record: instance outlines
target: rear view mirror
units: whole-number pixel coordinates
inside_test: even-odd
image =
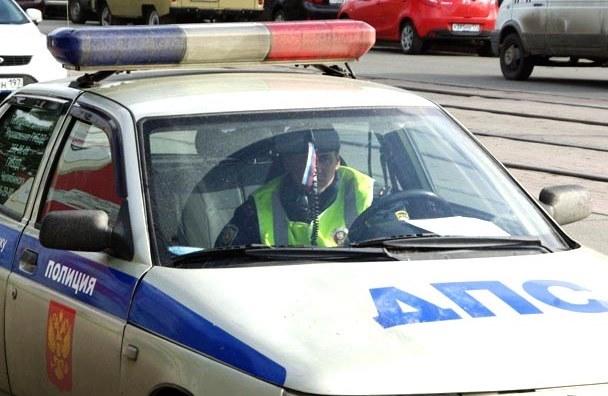
[[[558,224],[563,225],[575,222],[583,219],[587,217],[591,214],[591,196],[588,190],[582,186],[574,185],[560,185],[543,188],[539,196],[539,200],[547,211],[554,219]]]
[[[128,236],[130,231],[121,229],[120,222],[113,229],[110,225],[109,218],[106,212],[99,210],[73,210],[71,211],[58,211],[47,213],[42,222],[39,238],[42,245],[48,248],[66,250],[95,252],[106,251],[116,257],[129,260],[133,257],[132,245]]]
[[[31,8],[28,8],[26,11],[29,17],[35,24],[39,24],[43,19],[42,12],[39,10]]]

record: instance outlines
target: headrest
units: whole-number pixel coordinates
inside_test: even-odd
[[[195,145],[197,152],[211,158],[222,157],[226,150],[226,143],[228,134],[219,129],[213,129],[209,128],[200,130],[197,132],[195,140]]]
[[[313,129],[299,130],[285,133],[274,137],[274,149],[279,154],[291,154],[306,153],[308,149],[308,143],[312,142],[315,146],[318,152],[328,152],[333,151],[338,152],[340,147],[340,141],[339,136],[336,130],[332,128],[326,128],[322,129]]]

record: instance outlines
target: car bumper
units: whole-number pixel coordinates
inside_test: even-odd
[[[0,70],[0,101],[17,89],[9,89],[5,84],[6,80],[17,79],[21,79],[23,86],[31,84],[37,82],[35,78],[29,75],[25,74],[2,73],[2,70]]]
[[[430,16],[421,18],[415,21],[417,32],[421,38],[426,38],[430,35],[440,35],[446,38],[462,36],[482,35],[487,36],[495,29],[495,20],[491,18],[477,18],[451,17],[434,17]],[[473,25],[479,25],[479,32],[454,32],[453,29],[454,24]]]
[[[49,52],[45,50],[45,52],[35,53],[27,63],[21,64],[7,65],[7,61],[0,68],[0,92],[5,93],[9,93],[15,90],[15,85],[9,82],[10,79],[20,79],[23,86],[35,83],[39,81],[47,81],[63,79],[67,78],[67,71],[53,58]],[[30,55],[19,55],[22,57],[27,57]]]
[[[307,19],[336,19],[338,14],[339,9],[341,4],[327,5],[318,5],[311,3],[305,1],[303,4]]]
[[[489,42],[490,40],[491,32],[487,31],[473,32],[454,32],[450,30],[434,30],[428,33],[428,34],[425,38],[433,40],[439,40],[465,42]]]

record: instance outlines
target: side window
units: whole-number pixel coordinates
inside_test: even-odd
[[[42,100],[36,100],[33,106],[12,105],[4,114],[0,122],[0,204],[12,214],[17,217],[22,216],[37,172],[51,135],[61,115],[61,104]]]
[[[123,199],[118,195],[114,160],[109,139],[105,132],[93,125],[76,120],[73,124],[69,136],[62,149],[58,160],[55,166],[42,211],[38,220],[41,221],[46,214],[52,211],[87,209],[103,210],[109,215],[111,223],[115,222]]]

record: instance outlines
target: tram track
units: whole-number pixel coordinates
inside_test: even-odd
[[[510,92],[508,97],[501,97],[502,92],[489,91],[485,94],[471,90],[461,93],[460,88],[443,86],[433,87],[399,83],[395,85],[429,98],[453,114],[495,154],[504,166],[528,182],[533,179],[537,187],[541,182],[580,184],[586,186],[592,193],[594,204],[593,214],[604,218],[608,217],[608,101],[603,105],[579,103],[568,103],[564,98],[552,99],[533,98],[530,94],[519,92]],[[499,107],[506,102],[511,107],[508,111]]]
[[[399,88],[420,93],[443,94],[462,97],[477,97],[485,99],[516,100],[541,104],[546,105],[565,105],[576,108],[600,110],[608,110],[608,100],[601,100],[599,105],[596,99],[590,99],[586,97],[574,96],[569,95],[567,96],[551,95],[543,93],[533,93],[521,90],[495,89],[481,86],[450,84],[438,82],[431,83],[405,79],[401,78],[397,80],[389,77],[371,76],[362,76],[364,78],[392,85]]]
[[[478,130],[470,130],[474,135],[484,137],[492,137],[516,141],[530,143],[544,144],[546,145],[579,149],[586,150],[596,151],[601,152],[608,153],[608,147],[607,149],[589,146],[585,146],[573,144],[562,143],[554,142],[538,139],[534,139],[512,136],[510,136],[503,134],[486,132]]]

